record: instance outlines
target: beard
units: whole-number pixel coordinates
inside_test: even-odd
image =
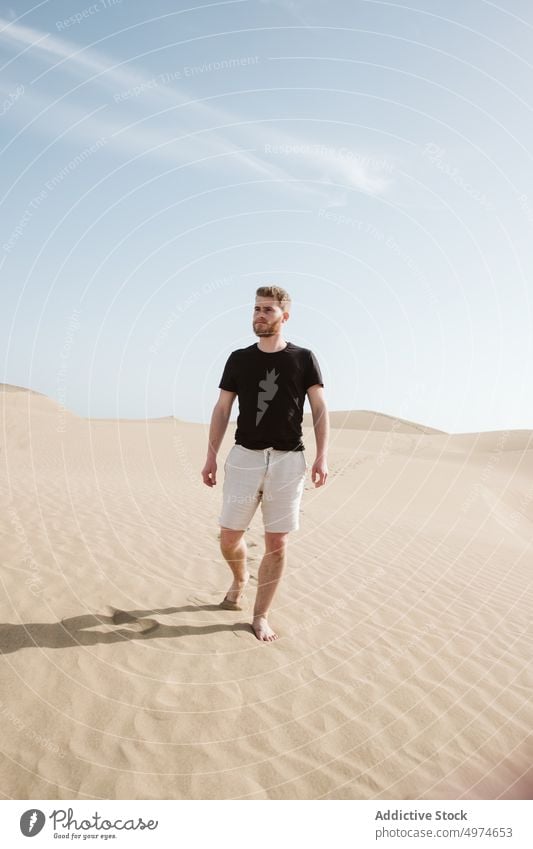
[[[282,324],[282,317],[271,322],[264,320],[261,323],[254,319],[253,324],[253,328],[256,335],[260,337],[274,335],[278,333]]]

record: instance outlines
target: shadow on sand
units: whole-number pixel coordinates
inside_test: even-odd
[[[8,654],[24,648],[42,647],[51,648],[62,648],[116,643],[127,640],[136,640],[176,638],[187,636],[199,636],[227,631],[253,633],[251,626],[244,623],[201,625],[196,626],[186,625],[170,626],[148,617],[155,615],[165,615],[177,613],[190,613],[203,610],[224,613],[217,604],[201,604],[146,610],[137,610],[125,611],[108,608],[107,614],[85,614],[64,619],[55,623],[38,623],[0,624],[0,654]],[[106,626],[106,630],[101,630],[102,626]]]

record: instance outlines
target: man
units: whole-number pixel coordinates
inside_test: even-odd
[[[221,527],[220,545],[222,553],[235,578],[221,606],[225,609],[241,610],[240,601],[249,578],[246,565],[247,551],[244,535],[260,501],[265,529],[265,553],[259,569],[252,627],[258,640],[270,642],[279,638],[268,623],[269,610],[286,563],[288,534],[299,527],[299,511],[307,469],[302,436],[302,419],[306,393],[311,406],[317,451],[310,475],[316,488],[324,485],[328,476],[327,455],[329,423],[320,368],[313,352],[283,340],[283,328],[290,316],[291,297],[279,286],[264,286],[257,289],[252,328],[260,341],[249,347],[234,351],[227,360],[219,386],[220,395],[212,414],[207,458],[202,474],[204,483],[212,488],[216,483],[217,455],[225,433],[235,396],[240,400],[235,444],[226,459],[222,511],[219,519]]]

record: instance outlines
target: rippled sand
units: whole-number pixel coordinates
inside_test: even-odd
[[[219,485],[213,492],[200,483],[208,428],[168,418],[146,422],[81,420],[42,395],[14,387],[0,387],[2,545],[0,643],[1,792],[4,798],[370,799],[533,798],[533,592],[533,439],[530,431],[448,435],[417,424],[365,411],[333,414],[329,483],[317,491],[307,482],[300,530],[291,535],[289,563],[270,617],[281,638],[274,644],[259,644],[249,626],[249,611],[235,613],[217,608],[231,581],[216,540],[224,457],[233,440],[231,426],[219,461]],[[247,536],[252,579],[246,598],[251,607],[262,547],[262,526],[259,512]],[[313,460],[313,430],[305,428],[307,456]]]

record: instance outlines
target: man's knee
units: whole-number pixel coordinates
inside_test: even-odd
[[[281,558],[285,555],[288,545],[289,533],[281,533],[265,532],[265,549],[267,554],[273,554],[278,556]]]
[[[220,538],[220,548],[231,550],[237,547],[244,534],[244,530],[235,530],[223,527],[221,527]]]

